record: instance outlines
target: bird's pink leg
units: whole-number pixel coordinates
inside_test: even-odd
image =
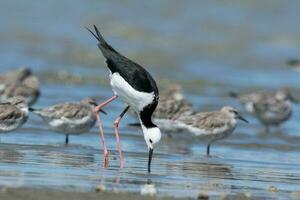
[[[124,115],[128,110],[130,106],[127,106],[123,111],[116,119],[114,122],[114,127],[117,143],[118,150],[119,154],[120,164],[120,168],[123,168],[124,166],[124,159],[123,159],[121,147],[121,143],[119,135],[118,127],[121,120]]]
[[[114,96],[102,103],[97,106],[96,107],[94,110],[97,114],[101,109],[102,108],[117,98],[119,97],[116,95],[114,95]]]
[[[107,168],[109,163],[108,158],[108,152],[107,147],[105,141],[102,125],[100,118],[97,112],[96,115],[96,116],[99,129],[100,133],[101,140],[103,147],[103,165],[106,169]]]
[[[101,138],[101,140],[103,147],[103,161],[104,167],[108,167],[109,162],[108,161],[108,152],[105,141],[103,129],[100,117],[98,114],[102,107],[106,106],[108,104],[117,98],[119,97],[115,95],[113,97],[102,103],[97,106],[94,110],[96,116],[99,129]]]

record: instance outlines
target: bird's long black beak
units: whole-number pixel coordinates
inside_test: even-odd
[[[238,115],[237,118],[247,123],[249,123],[248,120],[245,119],[245,118],[240,115]]]
[[[148,173],[151,173],[151,164],[153,152],[153,149],[150,148],[149,151],[148,165]]]

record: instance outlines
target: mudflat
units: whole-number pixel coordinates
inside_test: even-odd
[[[113,200],[117,199],[120,200],[137,200],[141,199],[146,200],[160,199],[165,200],[171,200],[176,198],[168,197],[164,197],[160,198],[156,197],[145,196],[138,194],[122,192],[114,193],[116,192],[85,192],[67,191],[63,191],[51,189],[24,188],[2,188],[0,192],[0,199],[3,200],[54,200],[52,199],[61,200],[100,200],[98,199]]]

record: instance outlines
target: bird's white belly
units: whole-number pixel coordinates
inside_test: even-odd
[[[232,134],[236,126],[236,124],[232,125],[226,125],[221,127],[215,128],[212,130],[202,129],[191,126],[184,124],[179,124],[178,126],[184,130],[185,130],[194,135],[198,137],[202,140],[206,141],[210,143],[214,141],[222,139],[227,137]]]
[[[0,125],[0,133],[10,132],[11,131],[15,130],[20,127],[27,121],[27,117],[23,118],[21,118],[17,119],[14,123],[9,123],[1,122]]]
[[[154,92],[150,93],[142,92],[136,90],[130,85],[125,81],[123,77],[121,77],[119,73],[114,73],[110,75],[110,83],[113,91],[115,95],[119,96],[125,103],[132,107],[135,111],[139,111],[143,109],[147,105],[151,104],[154,98]]]
[[[88,116],[85,117],[80,119],[69,119],[63,118],[59,119],[55,119],[48,121],[49,128],[57,132],[60,132],[66,134],[74,134],[74,135],[83,133],[89,131],[94,125],[96,121],[96,119],[92,117]]]

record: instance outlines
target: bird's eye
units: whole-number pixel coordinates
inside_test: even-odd
[[[92,105],[97,106],[98,104],[94,101],[90,101],[89,104]]]
[[[153,142],[150,138],[149,142],[152,144]]]

